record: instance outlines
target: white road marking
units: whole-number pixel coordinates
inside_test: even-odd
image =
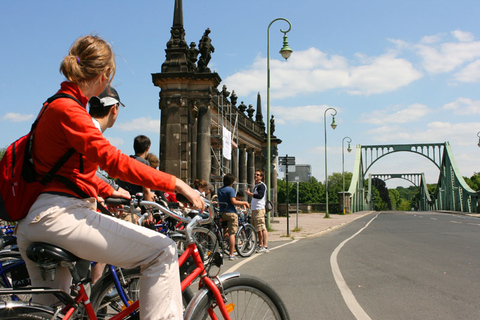
[[[341,292],[343,298],[348,307],[357,320],[372,320],[369,316],[363,309],[358,302],[350,289],[344,279],[339,267],[337,259],[338,254],[342,248],[348,241],[352,239],[369,226],[369,224],[380,214],[378,213],[375,217],[370,220],[366,225],[353,235],[349,238],[343,241],[333,252],[330,258],[330,262],[334,278],[336,283],[338,287]]]
[[[257,257],[261,256],[263,254],[268,254],[270,253],[265,253],[259,254],[253,253],[250,257],[242,259],[242,261],[236,264],[230,268],[224,273],[228,273],[233,272],[235,271],[245,264],[249,262]],[[283,247],[297,242],[298,241],[300,240],[296,239],[285,243],[281,245],[269,249],[269,251],[273,251]]]

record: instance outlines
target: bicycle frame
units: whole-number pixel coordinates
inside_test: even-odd
[[[189,237],[196,221],[204,221],[198,216],[194,217],[191,221],[175,215],[184,222],[190,222],[186,227],[186,232],[188,244],[187,248],[179,258],[179,266],[183,265],[189,257],[192,257],[195,264],[195,269],[182,281],[181,286],[182,291],[189,287],[196,278],[200,277],[199,289],[198,296],[207,292],[212,292],[215,298],[218,307],[222,315],[225,320],[230,320],[230,318],[223,297],[222,293],[218,286],[221,286],[221,279],[225,279],[238,276],[237,274],[233,274],[220,277],[216,277],[217,283],[209,277],[205,269],[205,266],[199,252],[195,242]],[[77,309],[80,304],[84,305],[86,314],[90,320],[96,320],[97,318],[83,284],[84,283],[80,283],[74,288],[77,293],[73,299],[66,293],[57,289],[34,288],[24,289],[14,289],[8,292],[15,293],[54,293],[59,299],[65,303],[65,308],[57,310],[53,317],[54,319],[59,313],[63,314],[62,320],[70,319]],[[139,301],[137,300],[124,309],[119,313],[113,316],[110,320],[118,320],[122,319],[126,316],[134,313],[139,307]],[[210,319],[216,320],[217,318],[213,312],[213,310],[209,310]],[[199,301],[196,294],[192,301]],[[113,271],[114,278],[117,273]],[[146,202],[147,206],[150,203]],[[167,209],[160,209],[163,211]]]
[[[202,260],[195,243],[190,243],[187,248],[179,258],[179,266],[183,265],[188,258],[192,257],[195,263],[196,267],[181,283],[181,287],[182,291],[189,287],[196,278],[200,276],[201,277],[200,288],[205,288],[207,292],[211,291],[216,299],[217,305],[225,320],[230,320],[230,318],[222,295],[216,283],[212,279],[208,277]],[[87,295],[83,284],[79,284],[76,288],[78,292],[74,299],[75,303],[67,305],[61,312],[64,316],[61,320],[66,320],[70,318],[78,307],[78,304],[82,304],[85,306],[85,310],[90,320],[96,320],[97,318]],[[139,307],[139,301],[137,300],[119,313],[113,316],[110,320],[119,320],[135,312]],[[213,320],[217,319],[211,311],[210,315]],[[233,277],[238,276],[237,274],[232,274],[228,277]]]

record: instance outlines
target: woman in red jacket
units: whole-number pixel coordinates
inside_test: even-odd
[[[73,182],[90,197],[82,198],[57,179],[49,183],[33,205],[28,214],[17,226],[18,245],[26,263],[33,285],[38,286],[62,288],[68,292],[72,280],[67,268],[59,267],[54,281],[43,281],[39,271],[35,264],[26,258],[25,250],[34,240],[55,244],[86,260],[103,262],[125,268],[141,266],[142,274],[140,282],[140,312],[142,319],[182,319],[182,304],[176,246],[172,240],[154,231],[98,213],[96,209],[97,197],[119,196],[112,187],[98,178],[95,173],[98,166],[107,171],[109,175],[132,183],[144,185],[152,189],[172,192],[176,191],[186,196],[195,207],[204,210],[204,204],[198,194],[180,179],[145,165],[123,154],[109,143],[94,125],[85,107],[92,96],[98,96],[111,82],[115,73],[114,53],[109,44],[98,36],[88,35],[76,40],[61,63],[60,70],[67,79],[57,93],[67,93],[80,101],[82,105],[69,98],[60,98],[53,101],[44,112],[36,128],[33,147],[33,158],[36,171],[41,176],[47,173],[63,154],[72,147],[77,151],[57,173]],[[43,303],[55,303],[49,295],[39,295],[36,301]]]

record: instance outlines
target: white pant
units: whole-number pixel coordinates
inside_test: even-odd
[[[18,247],[26,263],[33,286],[38,286],[60,288],[68,292],[71,284],[71,277],[67,268],[61,267],[57,268],[56,276],[54,281],[43,281],[39,271],[35,264],[26,257],[26,249],[32,242],[39,241],[50,243],[65,249],[83,259],[92,261],[103,262],[124,268],[132,268],[141,266],[140,293],[140,314],[143,319],[182,319],[182,302],[176,245],[172,240],[155,231],[95,212],[96,202],[93,198],[81,199],[49,194],[41,194],[33,205],[28,214],[17,226]],[[56,300],[48,295],[39,295],[34,299],[37,303],[52,304]]]

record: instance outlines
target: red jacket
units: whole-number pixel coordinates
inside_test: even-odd
[[[89,114],[86,109],[88,98],[82,94],[78,86],[70,82],[63,82],[58,93],[67,93],[78,99],[85,106],[81,106],[70,98],[60,98],[53,101],[48,107],[42,116],[36,128],[34,137],[33,158],[36,171],[41,175],[46,174],[57,161],[72,147],[77,151],[60,169],[57,174],[68,178],[77,184],[79,188],[93,197],[101,196],[105,197],[112,194],[113,188],[102,180],[96,177],[97,166],[108,172],[110,176],[157,190],[166,191],[173,191],[175,187],[176,177],[154,169],[135,160],[124,154],[109,143],[100,131],[95,127]],[[77,196],[62,183],[54,180],[46,186],[46,191],[62,192]]]

